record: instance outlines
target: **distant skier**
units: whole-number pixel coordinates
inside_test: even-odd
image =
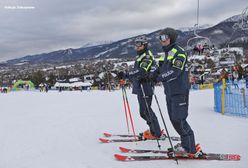
[[[198,43],[200,44],[197,45],[198,55],[201,55],[203,52],[203,48],[202,44]]]
[[[45,84],[45,92],[48,92],[49,90],[49,85],[47,84]]]
[[[238,82],[239,75],[237,70],[235,69],[232,74],[233,76],[233,81],[234,89],[239,89]]]
[[[2,91],[3,93],[7,93],[8,91],[7,87],[4,87]]]
[[[59,90],[59,92],[62,92],[62,87],[60,85]]]
[[[121,72],[118,73],[118,78],[120,79],[127,78],[131,80],[133,84],[133,91],[132,93],[137,95],[137,98],[139,103],[139,107],[140,115],[147,123],[150,129],[144,132],[143,135],[145,139],[155,139],[161,136],[161,132],[159,123],[157,118],[151,107],[153,94],[153,86],[152,81],[148,78],[152,65],[156,63],[153,56],[152,52],[148,49],[148,42],[146,36],[140,36],[135,39],[135,49],[137,53],[137,55],[133,69],[127,73]],[[145,94],[144,96],[143,93],[141,89],[142,84]],[[148,103],[149,109],[147,109],[146,105],[146,101]]]
[[[175,146],[175,152],[193,156],[198,156],[200,152],[196,150],[195,142],[194,133],[190,126],[186,120],[188,115],[189,95],[190,84],[189,81],[189,73],[187,67],[187,57],[183,48],[182,48],[176,44],[177,34],[176,30],[172,28],[166,28],[160,32],[159,39],[165,54],[159,60],[159,67],[150,76],[155,79],[163,82],[165,95],[166,95],[167,109],[171,121],[173,126],[181,138],[181,145],[180,143]]]
[[[25,85],[25,89],[28,91],[29,91],[30,85],[28,83]]]
[[[238,83],[238,79],[236,77],[233,82],[234,88],[235,89],[239,89]]]
[[[40,86],[40,92],[43,92],[44,90],[44,84],[42,83],[38,86]]]
[[[209,53],[210,51],[210,47],[206,42],[203,46],[202,53]]]

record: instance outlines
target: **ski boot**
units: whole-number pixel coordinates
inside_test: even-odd
[[[168,157],[183,157],[198,158],[204,158],[205,153],[203,153],[201,149],[200,144],[197,144],[196,147],[196,153],[190,153],[188,152],[182,147],[180,143],[176,144],[174,147],[174,152],[172,148],[169,148],[168,150],[168,154],[167,152]]]
[[[163,130],[161,130],[161,135],[159,136],[154,136],[151,132],[150,130],[146,130],[145,132],[139,134],[140,136],[141,137],[145,140],[160,140],[160,137],[161,139],[164,135],[166,138],[166,135],[165,135]]]

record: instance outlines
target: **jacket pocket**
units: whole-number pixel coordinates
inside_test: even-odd
[[[171,99],[171,109],[172,107],[171,111],[172,115],[171,113],[171,119],[174,120],[183,120],[187,118],[188,114],[188,96],[186,95],[176,95],[178,96],[173,96]]]

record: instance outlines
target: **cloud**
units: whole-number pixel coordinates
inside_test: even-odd
[[[151,0],[147,1],[141,0],[93,0],[89,1],[83,0],[55,0],[51,1],[37,0],[1,0],[0,5],[0,18],[1,22],[0,29],[0,60],[4,60],[27,55],[34,54],[72,47],[73,48],[80,47],[87,43],[91,42],[120,40],[120,39],[145,33],[149,33],[168,26],[179,28],[180,27],[193,26],[196,22],[196,0]],[[200,24],[215,24],[233,15],[240,13],[246,4],[245,0],[238,0],[234,1],[228,0],[221,0],[217,1],[211,0],[206,1],[201,1],[200,6]],[[7,6],[32,6],[36,9],[3,9]]]

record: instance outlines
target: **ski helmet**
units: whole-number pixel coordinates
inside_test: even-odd
[[[148,43],[147,37],[144,35],[136,37],[135,42],[135,44],[138,44],[139,43],[144,45]]]
[[[178,35],[176,30],[172,28],[168,28],[170,27],[164,29],[160,32],[160,36],[163,35],[167,35],[170,39],[171,44],[175,43]]]

